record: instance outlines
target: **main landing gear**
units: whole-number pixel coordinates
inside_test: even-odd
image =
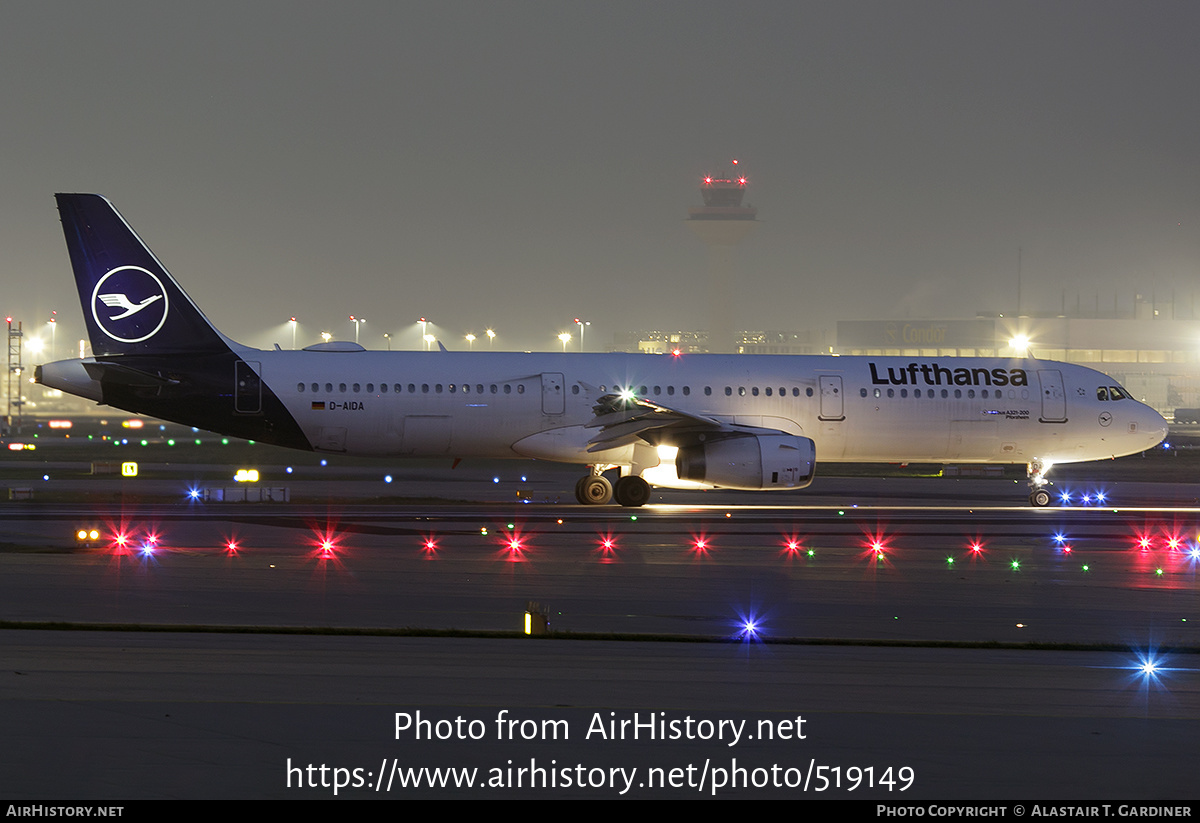
[[[1045,475],[1050,469],[1051,465],[1036,457],[1027,466],[1028,479],[1030,490],[1028,500],[1033,507],[1043,507],[1048,506],[1051,500],[1050,492],[1045,488],[1048,483]]]
[[[618,478],[614,486],[601,473],[604,467],[593,467],[591,474],[580,479],[575,486],[575,495],[578,502],[584,505],[603,505],[615,498],[617,503],[626,507],[639,507],[645,505],[650,499],[651,489],[648,483],[640,476],[628,475]]]

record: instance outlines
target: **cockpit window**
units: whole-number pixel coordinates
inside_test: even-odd
[[[1101,386],[1097,388],[1097,399],[1100,401],[1108,401],[1108,390],[1106,386]]]
[[[1113,386],[1109,388],[1109,399],[1114,401],[1127,398],[1129,396],[1119,387]]]

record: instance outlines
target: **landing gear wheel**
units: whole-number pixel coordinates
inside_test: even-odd
[[[614,494],[616,501],[621,505],[627,507],[639,507],[645,505],[650,500],[651,490],[649,485],[642,477],[630,475],[618,479],[615,487]]]
[[[1032,506],[1037,507],[1044,507],[1049,505],[1051,498],[1049,493],[1044,489],[1034,489],[1029,496],[1029,501]]]
[[[585,505],[602,505],[608,503],[613,497],[613,488],[607,479],[601,476],[589,475],[579,480],[576,485],[575,492],[577,501]]]

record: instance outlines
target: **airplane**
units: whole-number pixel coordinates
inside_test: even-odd
[[[1026,464],[1032,506],[1049,505],[1046,474],[1053,464],[1096,460],[1145,451],[1161,442],[1168,432],[1165,419],[1101,372],[1073,364],[1024,358],[538,353],[368,351],[356,343],[330,341],[295,351],[253,349],[230,340],[215,328],[109,201],[95,193],[55,195],[92,348],[92,356],[38,365],[34,381],[110,406],[227,435],[309,451],[386,457],[527,458],[587,465],[574,490],[580,504],[645,505],[653,487],[788,490],[810,486],[818,459],[845,462]]]

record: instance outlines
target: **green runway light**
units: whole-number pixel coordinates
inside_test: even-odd
[[[947,557],[946,560],[949,565],[953,565],[954,561],[954,557]]]
[[[1019,564],[1018,560],[1014,559],[1011,563],[1011,567],[1014,571],[1019,569]]]
[[[1090,571],[1090,565],[1085,563],[1082,567],[1082,572],[1086,572]]]
[[[810,558],[815,556],[815,552],[814,550],[810,548],[807,553],[807,554]]]

